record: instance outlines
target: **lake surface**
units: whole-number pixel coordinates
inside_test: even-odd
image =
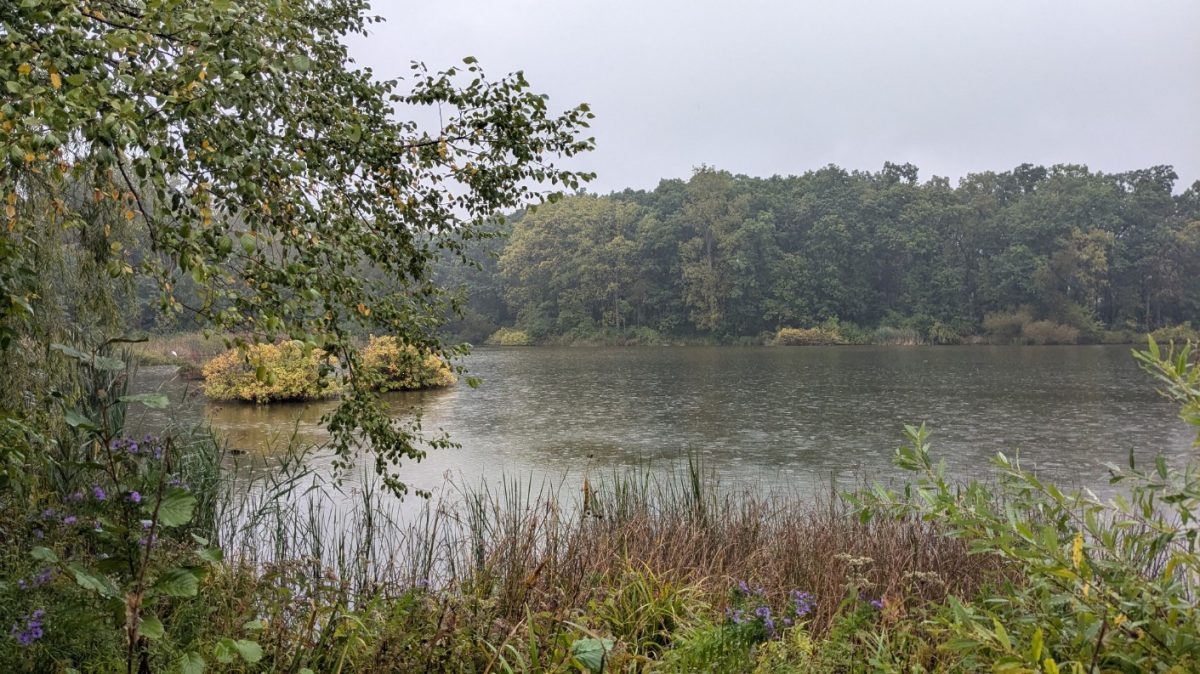
[[[450,475],[473,480],[512,476],[580,480],[585,471],[604,472],[627,466],[670,466],[694,453],[725,482],[749,480],[805,488],[839,479],[893,476],[890,460],[906,423],[929,425],[934,449],[957,476],[985,476],[994,452],[1020,453],[1027,465],[1068,484],[1104,485],[1103,462],[1123,463],[1131,449],[1142,459],[1161,452],[1175,459],[1190,455],[1193,436],[1134,363],[1127,347],[1083,346],[1078,347],[520,348],[480,348],[464,361],[471,373],[485,380],[478,390],[460,384],[447,390],[393,395],[388,399],[397,416],[421,415],[427,431],[445,429],[462,449],[434,451],[422,463],[405,465],[404,475],[415,487],[436,488]],[[202,416],[234,447],[259,455],[279,451],[294,433],[303,442],[319,443],[324,437],[318,420],[335,402],[263,406],[207,403],[197,396],[183,406],[195,418]],[[167,368],[144,368],[142,386],[163,388],[178,397],[183,388]],[[318,467],[329,459],[318,452]]]

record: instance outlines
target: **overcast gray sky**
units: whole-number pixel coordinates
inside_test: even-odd
[[[374,0],[373,11],[389,20],[351,43],[352,56],[384,77],[404,76],[412,59],[438,69],[475,55],[492,78],[518,69],[560,109],[585,100],[594,107],[597,150],[576,167],[599,172],[594,191],[654,187],[661,177],[686,177],[701,163],[752,175],[795,174],[833,163],[852,169],[877,170],[887,160],[919,165],[922,179],[1034,163],[1080,163],[1109,172],[1172,163],[1180,176],[1179,190],[1200,178],[1200,0],[839,0],[815,1],[603,0]]]

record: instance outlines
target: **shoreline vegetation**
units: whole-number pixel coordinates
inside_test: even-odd
[[[229,340],[200,333],[176,333],[169,335],[154,335],[137,344],[130,357],[145,365],[176,365],[182,378],[202,381],[201,389],[208,398],[218,401],[235,401],[265,404],[272,402],[307,401],[335,398],[343,394],[349,384],[340,375],[338,359],[320,349],[308,347],[297,341],[251,344],[243,348],[225,348]],[[399,342],[395,337],[370,335],[361,349],[361,359],[355,375],[366,381],[369,390],[380,393],[448,387],[459,380],[454,369],[442,356]]]
[[[583,346],[795,346],[812,345],[938,346],[949,345],[985,346],[1078,344],[1131,345],[1143,344],[1149,337],[1162,344],[1200,341],[1200,331],[1189,323],[1159,328],[1147,334],[1131,330],[1106,332],[1096,341],[1051,339],[1058,330],[1027,321],[1018,313],[994,317],[995,332],[970,336],[951,341],[941,341],[913,330],[884,327],[869,331],[834,321],[809,328],[781,328],[778,332],[727,340],[705,337],[667,338],[655,333],[632,331],[627,334],[598,334],[535,340],[527,333],[515,328],[502,328],[482,342],[482,346]],[[181,367],[181,375],[199,380],[202,365],[225,352],[224,344],[219,337],[206,338],[202,333],[193,331],[149,335],[146,342],[135,345],[134,358],[142,365],[175,365]]]
[[[895,457],[901,489],[874,483],[820,497],[726,487],[695,461],[671,471],[632,470],[586,475],[581,491],[509,478],[477,485],[448,483],[439,496],[406,513],[368,478],[357,489],[338,492],[308,465],[302,450],[265,471],[238,464],[206,433],[169,430],[158,436],[128,439],[121,429],[125,405],[169,406],[168,400],[124,394],[126,380],[84,364],[101,393],[77,410],[58,447],[18,490],[0,498],[0,528],[7,542],[0,556],[0,620],[12,629],[0,648],[0,670],[16,672],[67,671],[136,671],[345,672],[724,672],[753,674],[815,672],[1184,672],[1200,667],[1200,616],[1195,599],[1200,573],[1192,521],[1200,509],[1200,466],[1111,466],[1122,497],[1104,501],[1087,491],[1065,492],[1000,454],[991,480],[962,482],[948,478],[925,429],[909,427]],[[1200,426],[1200,370],[1189,347],[1163,351],[1153,342],[1135,357],[1190,422]],[[95,463],[80,462],[80,451],[94,453]],[[81,353],[80,363],[105,362]]]

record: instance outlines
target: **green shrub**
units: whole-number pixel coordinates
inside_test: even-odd
[[[1131,344],[1139,342],[1142,338],[1141,334],[1133,330],[1127,329],[1115,330],[1104,331],[1101,335],[1100,342],[1103,344]]]
[[[928,329],[928,339],[931,343],[939,345],[950,345],[963,343],[963,333],[953,326],[935,320]]]
[[[512,328],[500,328],[487,339],[486,343],[490,345],[511,346],[529,346],[533,344],[531,336],[525,331]]]
[[[204,379],[203,392],[214,400],[255,402],[260,404],[277,401],[296,401],[315,400],[337,395],[340,387],[332,375],[332,368],[336,360],[326,355],[322,350],[309,348],[299,342],[290,341],[279,344],[254,344],[242,351],[234,349],[217,356],[205,364],[202,371]]]
[[[982,327],[989,337],[999,343],[1013,343],[1022,337],[1024,326],[1033,321],[1032,311],[1027,307],[1023,307],[1011,312],[996,312],[987,314],[982,323]]]
[[[1179,471],[1159,456],[1149,471],[1138,468],[1131,454],[1127,469],[1109,465],[1112,483],[1121,485],[1122,496],[1105,501],[1088,490],[1064,492],[1002,454],[996,456],[997,480],[959,484],[947,481],[945,463],[932,460],[925,428],[907,428],[909,443],[896,451],[896,465],[919,476],[901,495],[877,485],[871,492],[857,497],[863,517],[913,518],[945,525],[948,535],[969,541],[974,553],[1004,560],[1010,571],[1010,580],[997,587],[991,600],[972,601],[949,597],[947,608],[934,619],[945,649],[963,658],[963,670],[1050,672],[1188,672],[1200,670],[1200,608],[1195,601],[1200,582],[1200,557],[1196,553],[1196,519],[1200,512],[1200,472],[1194,464]],[[1182,404],[1182,417],[1200,428],[1200,366],[1191,360],[1190,348],[1163,353],[1152,339],[1148,350],[1135,354],[1141,366],[1165,386],[1164,395]]]
[[[1025,341],[1032,344],[1041,345],[1055,344],[1059,345],[1066,344],[1076,344],[1080,336],[1080,329],[1071,326],[1050,321],[1034,321],[1022,326],[1022,336]]]
[[[593,603],[592,614],[634,654],[658,657],[670,643],[679,627],[696,617],[707,607],[699,600],[696,588],[674,582],[662,575],[656,574],[647,566],[641,569],[628,569],[602,600]]]
[[[1180,325],[1158,328],[1149,334],[1156,342],[1163,343],[1176,343],[1181,344],[1191,341],[1200,341],[1200,330],[1193,329],[1190,322],[1186,322]]]
[[[844,340],[837,329],[825,327],[818,327],[814,328],[781,328],[775,336],[774,344],[781,346],[812,346],[845,344]]]
[[[457,378],[447,363],[436,354],[421,351],[412,345],[402,344],[393,336],[376,337],[371,335],[367,345],[361,352],[361,370],[358,374],[368,379],[372,389],[384,392],[406,390],[415,390],[450,386],[457,382]]]

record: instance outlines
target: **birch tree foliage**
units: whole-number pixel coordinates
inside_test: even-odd
[[[253,340],[297,339],[336,356],[345,375],[358,363],[350,335],[370,331],[393,334],[409,343],[449,354],[432,332],[443,314],[444,296],[430,278],[430,261],[447,251],[461,255],[463,242],[482,235],[484,223],[503,211],[538,203],[585,183],[592,175],[555,165],[593,146],[585,132],[592,115],[585,104],[556,114],[520,73],[490,80],[473,58],[440,72],[414,62],[401,80],[387,80],[352,65],[343,40],[377,23],[363,0],[15,0],[0,7],[0,199],[0,344],[7,346],[38,313],[38,297],[30,291],[29,245],[37,228],[77,226],[85,200],[69,197],[64,185],[90,184],[92,203],[109,203],[116,217],[143,227],[151,254],[135,255],[115,241],[104,251],[106,271],[115,279],[143,276],[156,280],[164,311],[194,313],[215,331],[247,335]],[[359,447],[369,447],[388,486],[399,494],[407,490],[395,471],[401,459],[420,459],[419,428],[390,420],[373,395],[352,385],[351,392],[327,421],[344,468]],[[178,293],[182,278],[200,292]]]

